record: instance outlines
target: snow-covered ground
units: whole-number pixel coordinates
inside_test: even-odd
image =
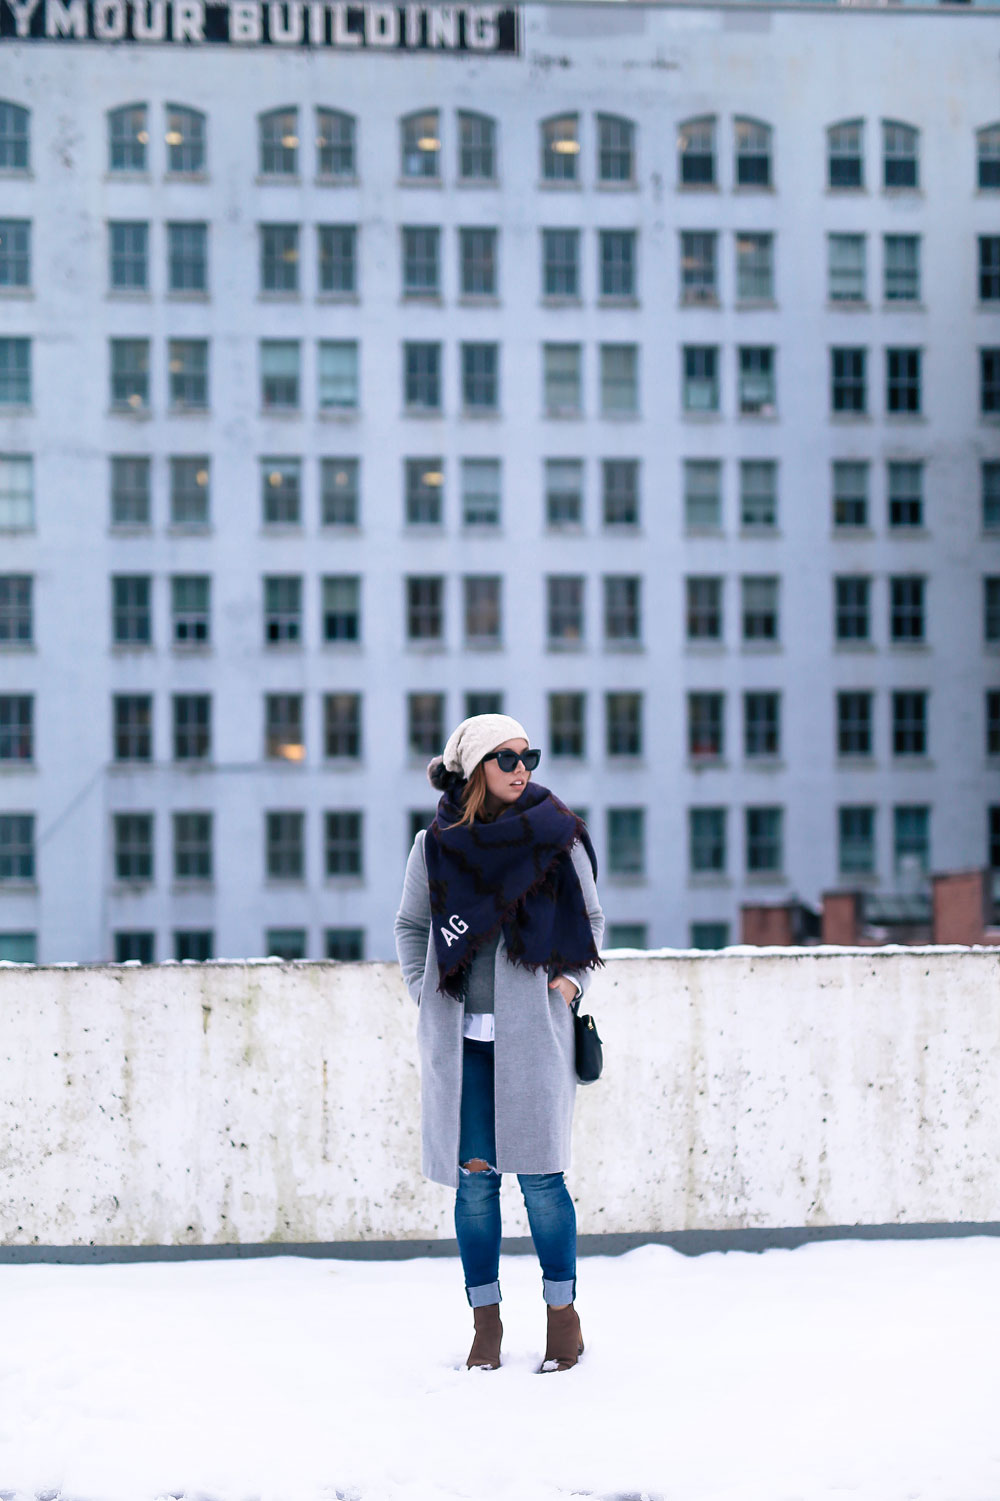
[[[655,1245],[581,1262],[578,1301],[588,1351],[569,1374],[536,1375],[545,1330],[537,1263],[525,1256],[503,1261],[504,1365],[493,1373],[464,1370],[471,1323],[457,1261],[356,1262],[298,1258],[103,1266],[0,1266],[0,1496],[68,1501],[147,1501],[171,1495],[210,1501],[552,1501],[574,1495],[702,1501],[992,1501],[1000,1499],[1000,1239],[976,1238],[894,1242],[841,1241],[761,1253],[716,1253],[690,1258]]]

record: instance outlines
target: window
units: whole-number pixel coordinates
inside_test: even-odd
[[[34,814],[0,814],[0,881],[8,882],[19,881],[35,881]]]
[[[265,733],[265,754],[266,758],[300,762],[305,759],[305,750],[303,728],[303,700],[300,694],[267,694],[264,703]]]
[[[150,761],[152,757],[152,696],[143,694],[114,695],[112,701],[113,723],[113,751],[115,761]]]
[[[849,876],[875,874],[875,808],[868,806],[843,806],[838,809],[838,868],[841,875]]]
[[[605,575],[604,580],[604,632],[606,645],[630,645],[639,644],[642,636],[641,621],[641,578],[636,576]]]
[[[7,101],[0,101],[0,169],[9,172],[26,172],[29,168],[29,110]]]
[[[582,347],[578,344],[557,344],[549,343],[543,345],[543,370],[545,415],[550,416],[582,416]]]
[[[209,760],[211,753],[211,698],[205,694],[185,694],[173,696],[173,716],[172,739],[174,759],[179,761],[194,760]]]
[[[1000,869],[1000,805],[995,805],[988,808],[987,856],[988,864],[993,876],[993,888],[995,893],[997,873]]]
[[[774,416],[776,407],[775,352],[772,347],[740,347],[738,353],[739,375],[739,410],[743,415]]]
[[[205,962],[214,958],[214,934],[212,930],[175,930],[174,935],[174,958],[178,963],[189,962]]]
[[[488,116],[468,111],[458,111],[458,179],[463,182],[493,182],[497,177],[497,131],[496,122]]]
[[[725,922],[706,921],[708,922],[693,922],[690,926],[690,948],[700,950],[720,950],[726,948],[729,942],[729,924]]]
[[[602,513],[604,525],[608,527],[638,527],[640,518],[639,505],[639,465],[636,459],[604,459],[601,466],[602,482]]]
[[[882,128],[883,150],[883,184],[886,189],[916,189],[918,185],[918,131],[914,128],[897,122],[883,121]]]
[[[502,581],[499,576],[467,576],[463,579],[465,644],[474,647],[497,647],[501,645],[501,593]]]
[[[326,693],[323,698],[324,754],[328,759],[360,759],[362,750],[361,694],[349,692]]]
[[[114,963],[136,963],[148,965],[155,963],[155,933],[150,931],[139,931],[126,930],[114,932]]]
[[[680,126],[678,135],[679,183],[683,186],[714,186],[716,182],[715,155],[715,117],[704,117],[687,121]]]
[[[170,340],[168,344],[168,364],[170,405],[175,410],[206,410],[209,405],[208,377],[208,340]]]
[[[618,116],[597,114],[598,143],[597,178],[602,185],[629,184],[634,181],[635,127],[630,120]]]
[[[13,455],[0,455],[0,531],[30,530],[34,524],[33,458],[29,456]]]
[[[745,809],[746,826],[745,831],[746,869],[748,875],[779,875],[783,866],[783,809],[773,807],[758,807]]]
[[[685,580],[686,602],[685,618],[686,624],[686,637],[688,641],[721,641],[723,637],[723,581],[721,577],[691,576]]]
[[[499,345],[495,343],[461,343],[462,398],[463,408],[467,414],[496,413],[499,407]]]
[[[894,866],[896,876],[910,872],[920,875],[926,875],[930,868],[930,808],[918,805],[900,805],[893,808],[894,822]]]
[[[716,346],[684,346],[682,350],[683,382],[683,410],[688,413],[717,413],[719,409],[718,350]]]
[[[641,876],[645,871],[645,808],[609,808],[607,812],[607,834],[608,870],[610,875]]]
[[[207,527],[210,517],[210,460],[205,456],[193,457],[171,457],[169,462],[170,484],[170,521],[173,526]]]
[[[867,351],[863,348],[833,348],[831,352],[831,411],[835,414],[865,414],[867,409],[866,358]]]
[[[441,347],[440,343],[408,342],[403,345],[404,357],[404,407],[411,412],[439,412],[441,408]]]
[[[330,928],[325,930],[325,959],[343,962],[358,962],[364,960],[364,928]]]
[[[869,465],[867,461],[839,460],[832,463],[833,523],[835,528],[866,527],[868,522]]]
[[[868,642],[870,638],[870,579],[865,576],[840,576],[834,579],[834,635],[838,642]]]
[[[893,754],[897,756],[922,756],[927,754],[927,693],[922,691],[897,691],[892,693],[892,736]]]
[[[341,111],[323,108],[317,108],[316,116],[317,175],[327,179],[352,181],[356,176],[356,120],[350,115]]]
[[[688,868],[691,875],[721,875],[725,873],[727,864],[726,832],[727,810],[723,807],[700,807],[688,809]]]
[[[439,257],[440,230],[435,227],[402,227],[402,290],[405,297],[439,296],[440,292],[440,276]]]
[[[7,574],[0,576],[0,644],[29,644],[33,639],[32,577],[28,575]]]
[[[688,755],[693,760],[722,758],[724,751],[724,694],[716,692],[699,692],[687,694],[688,744]]]
[[[294,644],[301,642],[302,628],[302,581],[299,576],[265,576],[264,581],[264,644]]]
[[[0,932],[0,960],[12,963],[35,964],[37,960],[37,935],[32,932],[6,932]]]
[[[112,577],[112,642],[117,645],[151,645],[151,577],[144,575],[119,575]]]
[[[994,416],[1000,413],[1000,348],[980,349],[980,411],[982,415]],[[4,341],[0,340],[0,392],[3,388],[2,375],[2,348]]]
[[[265,293],[296,293],[299,289],[299,226],[295,224],[260,224],[259,229],[260,273],[260,290]]]
[[[460,282],[462,295],[468,297],[496,297],[498,292],[497,269],[497,255],[498,233],[495,228],[461,228],[459,232],[460,264]]]
[[[582,646],[584,635],[584,602],[585,580],[582,576],[559,575],[548,577],[546,581],[547,595],[547,637],[549,646]]]
[[[986,754],[992,757],[1000,756],[1000,690],[988,690],[985,697]]]
[[[884,240],[884,297],[887,302],[920,302],[920,237],[916,235],[885,235]]]
[[[31,224],[29,220],[0,219],[0,287],[11,288],[26,288],[30,286],[31,272]]]
[[[196,174],[205,172],[206,160],[206,116],[198,110],[178,105],[168,105],[166,138],[167,149],[167,171],[172,174]]]
[[[890,529],[920,528],[923,524],[923,463],[890,461],[888,465],[888,485],[889,525]]]
[[[503,713],[503,696],[502,692],[480,691],[475,691],[464,694],[465,702],[464,717],[472,717],[476,715],[490,713]],[[427,819],[427,826],[431,822],[434,816],[432,812]]]
[[[349,296],[357,292],[357,226],[345,224],[318,225],[318,246],[319,290],[321,294]]]
[[[111,475],[111,525],[149,526],[150,522],[150,461],[148,457],[112,456],[110,463]]]
[[[0,695],[0,762],[13,762],[30,763],[33,759],[33,698],[29,695],[5,695]]]
[[[213,861],[212,838],[213,815],[210,811],[199,812],[178,812],[173,814],[173,869],[174,879],[180,881],[211,881],[213,877]]]
[[[298,928],[268,928],[265,934],[265,957],[278,957],[283,963],[306,959],[307,941],[306,929]]]
[[[440,693],[410,693],[408,697],[408,747],[411,756],[428,757],[439,753],[446,740],[444,723],[445,697]]]
[[[501,519],[501,467],[499,459],[462,459],[461,466],[462,507],[462,524],[466,527],[499,527]]]
[[[777,463],[772,460],[741,460],[740,465],[740,488],[741,526],[747,529],[762,530],[773,529],[777,524]]]
[[[261,176],[294,177],[298,172],[298,152],[299,142],[296,109],[280,109],[262,114],[258,117],[259,171]]]
[[[722,525],[721,492],[721,463],[717,460],[685,460],[683,472],[685,529],[689,531],[702,530],[720,530]]]
[[[409,115],[401,121],[401,174],[403,178],[412,181],[438,180],[440,173],[440,153],[441,147],[438,111],[430,110]]]
[[[994,190],[1000,187],[1000,125],[992,125],[976,132],[977,164],[977,185],[980,190]]]
[[[747,759],[773,758],[779,756],[781,747],[780,693],[755,691],[744,693],[744,754]]]
[[[774,236],[770,233],[737,232],[735,236],[737,302],[744,303],[769,302],[774,301]]]
[[[1000,302],[1000,236],[980,236],[978,240],[979,254],[979,297],[982,302]]]
[[[363,812],[354,810],[326,811],[325,818],[325,873],[327,877],[360,877],[363,872]]]
[[[984,642],[993,644],[1000,643],[1000,576],[985,576],[983,580]]]
[[[686,303],[715,303],[718,298],[716,255],[717,234],[713,232],[685,231],[681,233],[681,302]]]
[[[407,459],[404,466],[405,488],[405,515],[407,525],[440,526],[443,521],[444,477],[442,460],[438,458],[425,459]]]
[[[886,349],[886,405],[888,413],[919,414],[921,410],[921,351],[917,349],[890,349]]]
[[[304,814],[299,811],[282,810],[265,812],[265,863],[266,875],[269,879],[284,880],[303,880],[305,873]]]
[[[986,532],[1000,531],[1000,461],[988,460],[981,463],[981,499],[982,529]]]
[[[266,411],[290,411],[298,409],[300,402],[300,345],[298,340],[260,340],[261,407]]]
[[[442,577],[426,576],[406,578],[406,634],[409,642],[444,645],[444,581]]]
[[[31,341],[26,338],[14,338],[0,337],[0,406],[30,406],[32,397],[31,362]]]
[[[759,121],[737,117],[734,122],[735,146],[735,163],[734,182],[739,187],[770,187],[772,183],[772,132],[769,126]]]
[[[172,637],[174,643],[186,645],[207,643],[210,639],[211,599],[211,580],[209,576],[197,575],[176,575],[171,580]]]
[[[168,250],[168,284],[170,292],[206,292],[208,287],[207,272],[207,224],[198,222],[173,222],[167,224]]]
[[[925,579],[917,576],[902,576],[890,578],[890,640],[894,643],[906,643],[923,642],[925,638]]]
[[[616,691],[605,694],[606,754],[610,757],[638,758],[643,754],[643,698],[641,693]]]
[[[872,709],[873,696],[869,691],[842,691],[836,694],[837,714],[837,754],[842,757],[853,756],[869,756],[873,754]]]
[[[835,233],[827,236],[828,258],[828,297],[831,302],[862,303],[867,300],[866,273],[866,236],[862,234],[849,234]]]
[[[356,341],[324,341],[318,344],[318,403],[320,411],[357,411],[359,404],[359,347]]]
[[[577,528],[583,524],[583,462],[575,459],[547,459],[545,463],[545,495],[546,525],[551,528],[567,526]]]
[[[636,416],[639,409],[638,372],[638,346],[631,344],[601,344],[600,349],[600,380],[601,416]]]
[[[260,470],[263,525],[301,525],[301,461],[297,458],[268,457],[260,460]]]
[[[153,815],[149,813],[121,813],[114,815],[114,858],[115,880],[132,882],[152,882],[154,873],[153,866]]]
[[[146,105],[136,104],[110,111],[108,115],[109,139],[109,172],[138,173],[145,172],[147,167],[147,147],[149,140]]]
[[[578,181],[578,168],[580,149],[578,116],[571,114],[551,118],[541,123],[541,177],[545,183],[574,183]]]
[[[326,526],[358,527],[360,521],[360,461],[355,458],[323,458],[321,462],[321,525]]]
[[[322,639],[326,642],[358,642],[361,637],[361,580],[358,576],[339,575],[324,577],[322,581]]]
[[[632,300],[636,295],[636,232],[631,230],[600,230],[598,234],[599,242],[599,297],[606,300]]]
[[[582,758],[586,755],[586,736],[585,732],[586,710],[585,694],[577,692],[558,692],[548,694],[550,749],[551,756]]]
[[[832,189],[861,189],[864,185],[863,158],[863,120],[844,121],[830,127],[827,132],[828,186]]]
[[[579,250],[580,234],[578,230],[543,229],[541,233],[542,239],[542,277],[543,295],[547,298],[579,298]]]
[[[771,576],[746,576],[741,579],[741,601],[742,637],[745,642],[772,642],[778,640],[778,601],[779,579]]]

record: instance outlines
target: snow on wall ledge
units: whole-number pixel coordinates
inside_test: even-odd
[[[420,1177],[415,1015],[395,964],[215,963],[205,965],[0,967],[0,1244],[141,1245],[440,1238],[453,1235],[450,1192]],[[1000,955],[995,948],[820,950],[731,949],[717,954],[660,953],[610,957],[587,997],[605,1041],[606,1077],[578,1093],[571,1184],[584,1233],[1000,1219]],[[527,1233],[514,1179],[504,1180],[506,1231]]]

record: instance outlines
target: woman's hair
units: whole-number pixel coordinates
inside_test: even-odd
[[[477,764],[467,782],[459,772],[447,771],[441,757],[435,757],[428,767],[428,779],[437,790],[456,794],[461,787],[462,815],[455,824],[444,827],[455,827],[472,823],[482,812],[486,801],[487,789],[485,770],[483,762]]]

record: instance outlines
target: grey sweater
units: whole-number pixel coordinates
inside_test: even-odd
[[[500,936],[499,930],[492,939],[485,942],[474,955],[469,968],[464,1008],[466,1013],[482,1014],[493,1013],[494,1007],[495,963]]]

